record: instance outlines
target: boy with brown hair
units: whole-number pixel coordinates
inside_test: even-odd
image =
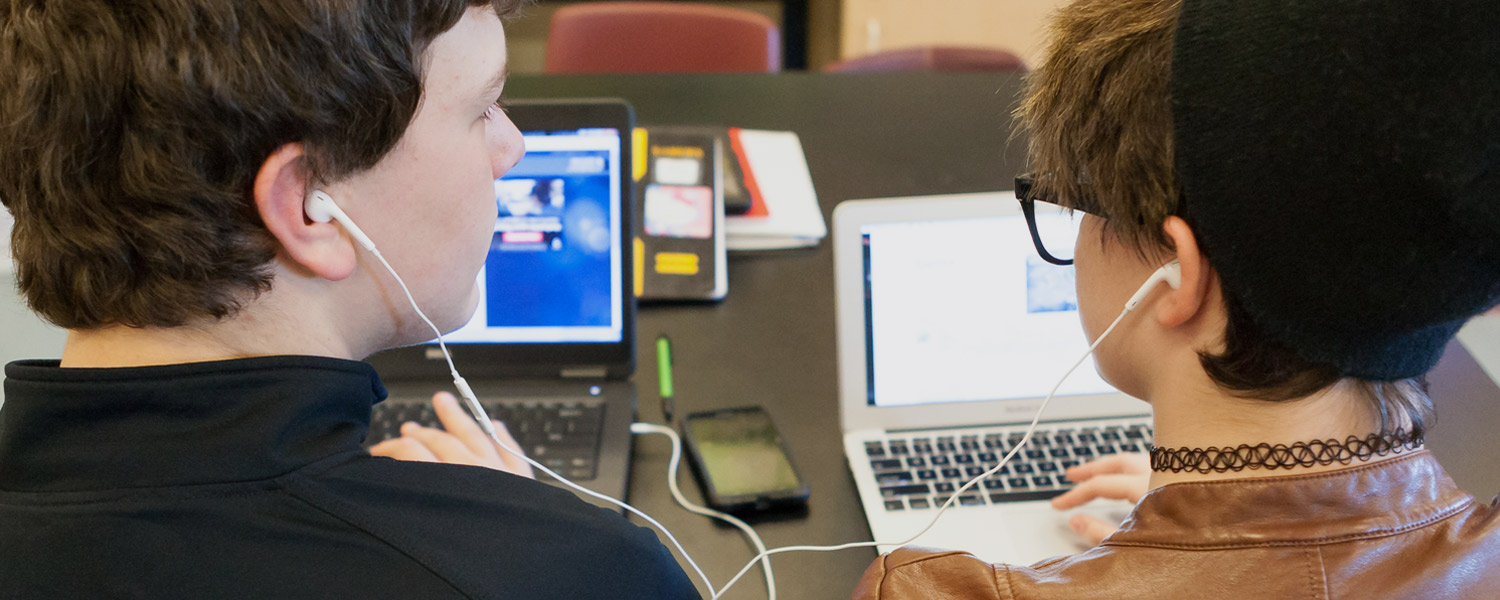
[[[374,452],[426,463],[372,456],[361,447],[374,404],[386,393],[364,357],[383,348],[422,342],[432,335],[389,272],[338,223],[309,218],[306,199],[325,193],[375,241],[437,327],[451,331],[466,322],[477,305],[476,275],[486,255],[496,211],[491,184],[525,152],[520,134],[496,104],[507,75],[503,19],[517,11],[523,0],[328,1],[324,0],[103,1],[0,0],[0,200],[14,216],[13,249],[20,289],[35,312],[70,331],[61,361],[19,361],[6,366],[6,403],[0,411],[0,581],[7,598],[379,598],[694,598],[695,588],[651,532],[530,478],[524,464],[502,455],[446,394],[434,400],[451,434],[417,427]]]

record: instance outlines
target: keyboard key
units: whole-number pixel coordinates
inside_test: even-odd
[[[1032,464],[1024,463],[1014,465],[1014,472],[1021,474],[1031,474],[1035,472],[1035,468]]]
[[[912,452],[918,454],[930,454],[934,452],[932,445],[928,442],[924,441],[920,442],[914,441],[911,445]]]
[[[929,460],[931,465],[938,466],[945,466],[951,464],[949,458],[943,455],[935,455],[931,456]]]
[[[957,451],[957,446],[952,440],[952,438],[940,438],[934,445],[938,452],[952,453]]]
[[[1074,455],[1083,458],[1091,458],[1094,454],[1092,448],[1085,446],[1077,446],[1072,449]]]
[[[1025,454],[1028,459],[1035,460],[1041,460],[1047,458],[1044,452],[1040,450],[1033,449],[1025,450]]]
[[[917,470],[916,473],[919,479],[924,481],[935,480],[938,476],[934,470],[928,469]]]
[[[889,447],[889,452],[894,455],[904,455],[909,454],[909,449],[905,444],[897,443],[892,443]]]
[[[1095,447],[1097,454],[1101,456],[1117,454],[1118,451],[1112,446],[1103,445],[1099,445]]]
[[[952,493],[956,488],[952,482],[939,482],[933,485],[933,492],[941,494],[946,493]]]
[[[968,494],[959,497],[959,504],[963,506],[981,506],[985,505],[985,501],[983,497],[978,495],[966,495]]]
[[[1060,463],[1063,469],[1065,470],[1072,467],[1079,466],[1082,462],[1075,460],[1065,460]]]
[[[915,468],[925,467],[927,465],[925,458],[917,456],[919,457],[911,457],[906,459],[906,464],[908,467]]]
[[[1053,458],[1063,459],[1069,457],[1069,454],[1066,448],[1051,448],[1049,451],[1049,455]]]
[[[1123,452],[1143,452],[1140,446],[1134,443],[1124,443],[1119,445]]]
[[[994,493],[989,496],[992,503],[1013,502],[1043,500],[1047,500],[1052,498],[1065,492],[1065,490],[1057,489],[1051,489],[1047,490],[1043,490],[1016,492],[998,493]]]
[[[985,473],[987,469],[981,467],[975,466],[965,467],[965,474],[969,477],[976,477],[981,475]]]
[[[923,495],[930,494],[932,491],[928,484],[909,484],[905,485],[890,486],[881,488],[881,495],[887,498],[920,494]]]
[[[887,500],[884,504],[885,508],[890,511],[898,511],[906,509],[903,501],[899,499]]]
[[[868,457],[877,458],[886,456],[884,445],[878,442],[874,442],[870,443],[866,443],[865,448]]]
[[[977,436],[964,436],[960,441],[960,449],[968,451],[974,451],[982,449]]]
[[[1049,486],[1053,485],[1053,481],[1051,477],[1047,475],[1038,475],[1031,478],[1034,485],[1041,487]]]
[[[1100,434],[1100,439],[1107,441],[1113,441],[1117,442],[1121,440],[1120,432],[1115,431],[1106,431]]]
[[[1003,490],[1003,481],[996,479],[987,479],[982,482],[984,489],[989,490]]]
[[[1073,436],[1066,434],[1052,436],[1053,442],[1058,445],[1073,445],[1075,442]]]
[[[1128,439],[1141,440],[1145,438],[1145,431],[1141,426],[1137,426],[1125,431],[1125,435]]]
[[[956,468],[945,468],[941,470],[942,477],[950,479],[958,478],[962,475],[960,469]]]
[[[1063,486],[1070,486],[1074,483],[1068,479],[1066,475],[1062,473],[1058,473],[1054,476],[1058,485]]]
[[[979,462],[993,465],[994,463],[998,462],[998,456],[992,452],[981,452],[975,456]]]
[[[908,471],[898,471],[894,472],[878,473],[875,476],[877,483],[883,486],[890,484],[905,483],[913,481],[912,473]]]
[[[1037,465],[1039,470],[1045,473],[1051,473],[1059,471],[1059,468],[1057,464],[1052,462],[1042,462]]]
[[[919,497],[916,497],[907,499],[911,509],[926,509],[931,507],[930,503],[927,498]]]
[[[969,465],[974,463],[974,457],[969,454],[958,454],[953,457],[953,463],[964,465]]]
[[[1097,443],[1098,439],[1098,435],[1094,433],[1086,432],[1078,434],[1077,438],[1078,442],[1083,443],[1088,443],[1090,444]]]
[[[1027,489],[1030,487],[1029,480],[1025,477],[1012,477],[1007,479],[1007,482],[1011,489]]]
[[[877,471],[881,471],[901,469],[903,465],[901,459],[881,459],[877,460],[870,460],[871,468]]]

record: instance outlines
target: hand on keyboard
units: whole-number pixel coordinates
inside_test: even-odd
[[[371,455],[403,460],[484,466],[534,479],[532,468],[528,463],[495,445],[453,395],[441,391],[433,396],[433,409],[446,430],[423,427],[414,423],[405,423],[401,428],[401,437],[384,441],[370,448]],[[499,439],[512,448],[524,451],[500,421],[492,421]]]
[[[1118,499],[1135,503],[1149,490],[1150,466],[1150,456],[1144,453],[1123,453],[1108,456],[1066,470],[1066,476],[1077,484],[1073,489],[1052,499],[1052,506],[1060,511],[1082,505],[1096,498]],[[1070,527],[1091,544],[1097,544],[1119,527],[1119,523],[1108,523],[1095,517],[1083,514],[1075,514],[1069,521]]]

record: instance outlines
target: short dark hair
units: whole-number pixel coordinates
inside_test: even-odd
[[[1059,10],[1052,20],[1048,59],[1040,68],[1028,74],[1025,97],[1016,115],[1027,134],[1034,192],[1066,206],[1083,209],[1106,217],[1102,235],[1118,239],[1144,257],[1156,257],[1172,247],[1161,226],[1169,216],[1181,214],[1185,203],[1174,161],[1175,149],[1170,83],[1176,28],[1183,0],[1078,0]],[[1306,359],[1293,348],[1267,337],[1232,293],[1223,290],[1227,315],[1222,352],[1200,351],[1200,361],[1207,374],[1220,387],[1242,397],[1271,401],[1283,401],[1306,397],[1344,380],[1338,368]],[[1434,418],[1424,381],[1410,379],[1391,382],[1357,381],[1357,385],[1379,417],[1383,430],[1395,421],[1419,438]]]
[[[429,42],[455,25],[469,7],[490,7],[503,18],[515,13],[526,0],[204,0],[200,1],[2,0],[0,8],[0,118],[0,200],[14,215],[13,250],[20,290],[36,313],[64,328],[82,329],[106,326],[171,327],[233,315],[248,300],[270,288],[276,243],[259,218],[250,190],[261,164],[276,148],[302,141],[313,181],[332,181],[373,167],[403,136],[422,98],[422,56]]]

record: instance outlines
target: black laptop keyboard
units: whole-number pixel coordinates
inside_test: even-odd
[[[1021,439],[1025,429],[995,432],[968,432],[950,435],[913,434],[892,436],[884,440],[865,443],[865,451],[880,489],[885,509],[889,511],[933,509],[940,507],[962,484],[994,467]],[[1152,437],[1149,421],[1092,425],[1075,425],[1037,428],[1025,448],[996,473],[972,486],[954,503],[954,507],[982,506],[1004,502],[1050,499],[1072,488],[1074,484],[1063,474],[1066,469],[1094,459],[1119,453],[1148,451]]]
[[[597,473],[597,461],[604,414],[603,400],[589,399],[511,403],[492,402],[483,404],[490,417],[503,423],[530,457],[570,480],[583,481],[594,479]],[[366,443],[372,445],[388,439],[400,436],[399,429],[404,422],[415,422],[428,427],[442,428],[430,403],[387,403],[374,405],[370,430]]]

